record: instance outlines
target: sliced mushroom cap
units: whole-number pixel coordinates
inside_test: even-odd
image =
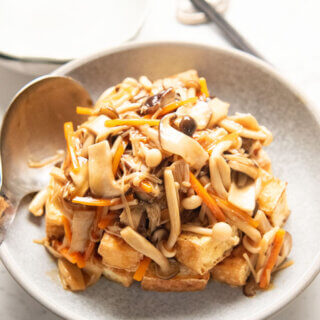
[[[215,99],[210,100],[208,104],[212,112],[212,116],[208,125],[209,128],[212,128],[214,126],[223,119],[227,117],[228,112],[230,104],[223,101],[217,98],[213,98]]]
[[[71,171],[70,170],[70,175],[72,179],[75,186],[75,190],[74,194],[78,196],[83,196],[87,191],[89,187],[88,176],[88,161],[87,159],[82,157],[78,157],[80,168],[79,172],[75,173]]]
[[[245,174],[255,180],[259,175],[259,167],[255,161],[251,159],[242,156],[234,155],[225,155],[225,158],[230,161],[228,163],[231,168],[236,171],[241,172]]]
[[[235,206],[251,215],[252,215],[253,211],[255,207],[255,194],[256,190],[255,185],[255,181],[251,180],[246,181],[248,182],[243,186],[238,186],[235,180],[232,181],[228,196],[228,201],[234,205]]]
[[[154,246],[145,238],[135,231],[130,227],[125,227],[120,233],[122,238],[133,248],[144,255],[148,257],[158,264],[161,270],[161,274],[164,276],[165,274],[167,278],[172,277],[177,273],[176,268],[173,268],[168,259]]]
[[[81,270],[75,265],[71,263],[65,259],[58,259],[58,266],[60,279],[63,285],[64,289],[74,291],[83,291],[86,287],[83,275]]]
[[[170,234],[167,243],[167,249],[172,250],[176,242],[181,231],[181,227],[178,196],[176,189],[175,183],[172,171],[167,167],[164,172],[164,182],[167,202],[170,220]]]
[[[179,115],[187,115],[193,118],[195,121],[197,125],[197,130],[201,130],[205,129],[208,125],[212,115],[212,110],[208,103],[204,101],[198,101],[195,105],[190,107],[186,106],[182,106],[178,109],[176,113]]]
[[[171,87],[169,88],[161,91],[154,95],[147,98],[147,99],[142,106],[140,110],[141,115],[142,114],[146,114],[153,113],[159,109],[160,108],[174,101],[175,99],[175,91]]]
[[[175,129],[170,125],[170,120],[176,115],[169,114],[161,119],[159,129],[160,142],[162,149],[173,154],[180,155],[192,168],[199,169],[203,167],[207,161],[209,157],[207,152],[203,149],[199,143],[192,138]]]
[[[89,165],[89,186],[92,193],[97,196],[107,198],[119,196],[121,195],[122,191],[120,187],[116,182],[113,174],[112,167],[112,159],[110,147],[108,141],[103,141],[96,144],[92,145],[88,147]]]
[[[259,125],[256,119],[249,113],[246,114],[242,113],[237,113],[233,116],[231,116],[228,118],[240,124],[245,128],[249,129],[250,130],[259,131],[260,129]]]

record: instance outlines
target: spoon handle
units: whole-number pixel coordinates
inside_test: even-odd
[[[7,198],[3,192],[0,192],[0,247],[5,237],[6,232],[9,226],[13,220],[16,212],[17,206],[11,204],[11,203],[8,198]]]
[[[209,4],[204,0],[191,0],[192,3],[196,8],[204,13],[210,21],[215,22],[216,24],[224,34],[229,41],[237,48],[243,51],[253,55],[263,60],[265,60],[249,43],[233,26],[229,24],[221,14],[217,12],[215,8]]]

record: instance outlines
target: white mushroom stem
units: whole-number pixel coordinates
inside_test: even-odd
[[[48,196],[48,192],[47,188],[45,188],[36,194],[36,195],[31,202],[29,206],[29,210],[33,215],[37,216],[41,216],[44,212],[44,206]]]
[[[195,233],[207,236],[212,236],[212,228],[206,228],[199,226],[185,224],[181,226],[183,231]]]
[[[148,257],[157,263],[160,267],[161,271],[165,274],[171,274],[171,269],[170,264],[167,258],[154,246],[145,238],[135,231],[130,227],[125,227],[120,233],[122,238],[133,248],[144,255]]]
[[[230,168],[223,158],[222,153],[229,149],[232,144],[232,141],[223,141],[218,144],[213,150],[210,157],[209,162],[210,175],[211,183],[214,189],[220,197],[226,199],[228,195],[227,191],[230,186]]]
[[[178,197],[175,185],[173,174],[171,169],[166,168],[164,172],[164,180],[166,196],[170,220],[170,234],[166,246],[168,250],[174,249],[173,248],[181,231],[180,214],[179,210]]]

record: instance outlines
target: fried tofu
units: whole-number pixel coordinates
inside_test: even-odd
[[[60,239],[64,236],[63,215],[53,204],[47,202],[46,207],[45,221],[47,238],[50,239]]]
[[[143,255],[131,247],[122,239],[116,236],[105,233],[101,241],[98,249],[98,253],[102,256],[102,263],[106,266],[120,269],[124,269],[128,271],[134,271],[139,267],[140,261],[143,257]]]
[[[166,280],[157,277],[155,267],[155,263],[151,263],[141,283],[141,287],[145,290],[151,291],[170,292],[196,291],[203,290],[206,286],[210,276],[208,272],[207,272],[202,275],[200,275],[183,265],[180,266],[180,272],[174,277],[170,279]]]
[[[130,287],[133,281],[133,277],[134,273],[133,272],[129,272],[125,270],[108,267],[104,267],[103,272],[102,272],[105,277],[110,280],[121,284],[125,287]]]
[[[205,236],[188,232],[182,232],[177,240],[176,249],[177,250],[176,257],[178,261],[191,269],[197,273],[203,275],[230,254],[230,250],[239,243],[239,238],[236,234],[236,230],[234,234],[228,241],[221,242],[213,240],[211,236]]]
[[[242,286],[246,284],[247,279],[250,274],[250,269],[247,261],[243,258],[243,254],[247,251],[242,247],[244,246],[239,246],[233,250],[230,256],[226,258],[221,262],[214,267],[211,272],[212,278],[214,280],[228,284],[232,286]]]
[[[277,178],[273,177],[266,181],[263,185],[263,187],[258,198],[259,209],[265,212],[273,226],[282,226],[287,219],[290,214],[290,210],[289,210],[287,202],[286,191],[287,183]]]

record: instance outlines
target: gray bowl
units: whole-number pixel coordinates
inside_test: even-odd
[[[288,182],[288,199],[292,214],[286,227],[293,234],[294,244],[291,258],[296,262],[293,266],[281,272],[275,277],[273,290],[259,293],[256,297],[250,299],[243,296],[241,290],[211,281],[204,291],[193,293],[159,293],[142,291],[137,284],[128,289],[104,279],[83,293],[72,293],[63,290],[58,280],[55,263],[42,246],[33,244],[32,239],[41,239],[44,235],[44,220],[31,217],[27,210],[28,199],[23,203],[4,243],[1,248],[1,258],[11,274],[32,296],[55,313],[68,319],[142,319],[146,318],[159,319],[233,319],[262,319],[278,311],[307,287],[319,271],[320,265],[320,197],[318,193],[320,146],[318,139],[320,135],[319,120],[313,108],[284,80],[270,67],[254,58],[238,51],[184,43],[148,43],[125,46],[72,62],[58,69],[55,74],[68,75],[80,81],[95,98],[107,87],[119,82],[127,76],[137,77],[144,74],[153,79],[166,76],[192,68],[198,69],[200,75],[206,77],[211,93],[231,103],[231,111],[251,112],[258,120],[272,131],[275,138],[273,143],[267,150],[272,158],[275,175]]]

